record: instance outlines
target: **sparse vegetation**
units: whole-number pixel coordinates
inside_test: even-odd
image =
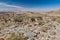
[[[57,34],[59,38],[60,38],[59,36],[60,36],[59,33],[60,33],[60,27],[59,26],[60,26],[60,17],[57,17],[55,14],[54,16],[52,15],[51,14],[49,15],[49,14],[37,14],[37,13],[31,12],[29,13],[29,12],[26,12],[27,13],[23,12],[23,13],[19,14],[20,12],[18,13],[18,12],[12,12],[12,13],[10,13],[8,12],[8,15],[7,14],[4,14],[2,13],[2,15],[0,15],[0,37],[3,36],[3,38],[1,38],[0,40],[5,40],[3,38],[6,38],[6,40],[27,40],[28,38],[29,40],[33,40],[36,39],[36,40],[43,40],[46,39],[46,40],[51,40],[52,39],[55,40],[53,39],[55,35],[57,37]],[[51,35],[54,35],[54,36]],[[13,13],[13,15],[12,14]],[[57,33],[56,32],[57,32]],[[5,37],[4,37],[5,36]]]

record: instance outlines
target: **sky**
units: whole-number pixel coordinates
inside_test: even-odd
[[[60,0],[0,0],[0,11],[7,10],[11,11],[16,10],[14,11],[18,10],[29,11],[41,12],[40,11],[42,12],[43,11],[49,11],[53,10],[60,9]]]

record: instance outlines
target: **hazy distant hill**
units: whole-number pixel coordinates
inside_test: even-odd
[[[56,10],[48,12],[47,13],[48,16],[60,16],[60,9],[58,10]]]

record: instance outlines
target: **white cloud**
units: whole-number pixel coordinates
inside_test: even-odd
[[[20,8],[21,8],[23,7],[12,5],[11,5],[4,3],[0,3],[0,5],[2,5],[8,7]]]
[[[36,8],[25,8],[20,6],[12,5],[6,3],[0,3],[0,11],[2,9],[2,10],[22,10],[22,11],[37,11],[37,9]],[[3,8],[1,8],[1,5]],[[3,9],[4,8],[4,9]]]
[[[0,3],[0,10],[22,10],[22,11],[34,11],[35,9],[34,8],[25,8],[20,6],[12,5],[6,3]],[[1,7],[1,6],[3,6]],[[3,8],[2,7],[3,7]]]

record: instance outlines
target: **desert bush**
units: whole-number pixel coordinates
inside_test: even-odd
[[[35,18],[31,18],[31,21],[34,22],[35,22]]]
[[[22,36],[21,35],[17,36],[15,35],[17,34],[13,33],[12,32],[11,37],[7,38],[7,40],[24,40]]]
[[[21,18],[15,18],[14,21],[17,22],[22,22],[24,20]]]

